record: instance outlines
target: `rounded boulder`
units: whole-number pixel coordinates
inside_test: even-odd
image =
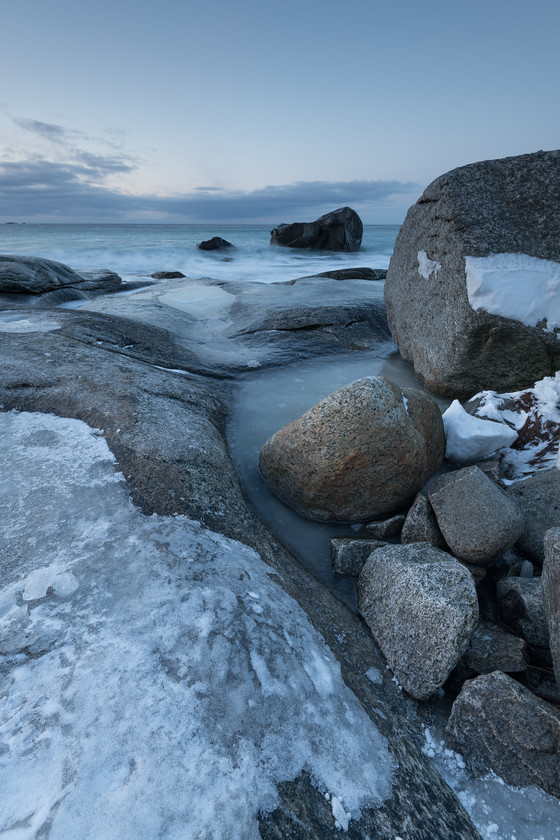
[[[304,517],[325,521],[363,521],[399,510],[413,499],[416,493],[442,464],[445,446],[443,425],[438,405],[430,396],[416,389],[401,389],[384,377],[366,377],[341,388],[318,403],[301,416],[275,433],[262,448],[259,460],[261,473],[274,493]]]

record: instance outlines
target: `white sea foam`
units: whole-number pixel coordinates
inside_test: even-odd
[[[48,415],[0,413],[0,451],[3,467],[0,477],[0,553],[5,563],[0,605],[4,689],[0,705],[0,834],[20,840],[40,836],[68,840],[85,837],[148,840],[155,838],[258,840],[257,813],[277,807],[277,784],[308,770],[315,785],[331,798],[333,819],[343,829],[363,806],[379,804],[390,792],[393,766],[386,743],[342,679],[339,665],[297,604],[275,583],[268,567],[248,547],[211,532],[184,517],[143,517],[129,500],[105,441],[84,423]]]

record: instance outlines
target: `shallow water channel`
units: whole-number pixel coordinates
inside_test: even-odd
[[[402,359],[392,342],[386,342],[373,351],[346,354],[299,362],[287,366],[248,373],[235,385],[227,432],[229,450],[241,480],[248,502],[280,542],[318,579],[334,594],[356,611],[356,579],[333,574],[330,561],[330,540],[335,537],[367,537],[363,524],[322,523],[305,519],[283,503],[270,491],[259,471],[258,460],[260,449],[272,434],[334,391],[351,382],[366,376],[382,375],[402,387],[424,388],[415,377],[413,368]],[[438,400],[444,410],[449,401]]]

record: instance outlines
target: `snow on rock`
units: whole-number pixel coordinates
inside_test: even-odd
[[[471,398],[474,403],[477,416],[506,422],[518,435],[511,448],[504,456],[503,465],[510,480],[519,480],[539,470],[553,468],[557,461],[560,438],[560,370],[553,376],[545,377],[537,382],[534,387],[521,391],[506,393],[498,393],[494,391],[483,391]]]
[[[0,656],[3,678],[0,707],[0,833],[22,840],[38,836],[72,840],[77,837],[162,838],[259,838],[257,812],[274,810],[278,802],[277,784],[307,770],[319,790],[330,794],[334,821],[343,829],[363,806],[379,804],[390,793],[393,765],[385,741],[341,678],[339,665],[299,606],[282,589],[254,551],[182,517],[145,517],[131,504],[104,439],[80,421],[46,415],[11,412],[0,414],[0,515],[3,523],[0,551],[4,566],[0,599]]]
[[[423,279],[429,281],[433,274],[434,279],[437,279],[438,274],[442,267],[440,263],[429,258],[428,257],[426,251],[423,250],[418,252],[417,259],[418,257],[418,272]]]
[[[442,416],[446,439],[446,450],[445,455],[447,459],[463,465],[469,465],[486,458],[493,454],[496,450],[508,447],[517,439],[517,432],[511,428],[503,421],[495,422],[477,417],[467,413],[459,401],[455,399]]]
[[[518,253],[495,253],[485,257],[465,257],[466,284],[469,303],[474,310],[482,309],[492,314],[499,315],[519,321],[529,326],[536,326],[542,323],[549,331],[560,327],[560,263]]]

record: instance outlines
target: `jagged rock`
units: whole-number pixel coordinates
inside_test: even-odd
[[[275,433],[262,448],[259,460],[261,473],[273,491],[286,503],[303,515],[311,519],[357,522],[396,511],[407,503],[442,463],[444,444],[443,429],[439,407],[429,395],[414,389],[400,389],[384,377],[366,377],[342,388],[321,401],[301,416]]]
[[[560,688],[560,528],[556,527],[547,531],[544,541],[545,549],[545,559],[542,572],[541,584],[544,610],[547,620],[552,661],[557,684]]]
[[[111,293],[121,286],[122,280],[116,273],[105,269],[76,272],[64,264],[36,257],[0,255],[0,292],[37,295],[70,287],[81,291],[100,290]]]
[[[475,465],[442,475],[430,487],[428,495],[440,529],[453,554],[469,563],[487,563],[508,549],[516,542],[523,528],[523,518],[514,501]]]
[[[395,676],[406,691],[417,699],[426,700],[444,683],[466,649],[471,635],[478,621],[478,603],[472,575],[451,556],[428,544],[417,543],[406,545],[390,545],[377,549],[362,570],[358,582],[358,597],[359,609]]]
[[[417,542],[428,542],[446,551],[448,547],[438,525],[427,495],[420,490],[406,516],[401,532],[400,539],[402,544]]]
[[[524,671],[529,663],[529,654],[525,640],[509,633],[490,622],[480,621],[472,635],[467,649],[460,663],[467,669],[478,674],[486,674],[496,671],[511,673]]]
[[[395,245],[386,280],[385,293],[390,327],[403,357],[414,365],[416,375],[435,393],[464,398],[484,389],[507,391],[521,389],[560,368],[560,344],[551,329],[559,325],[553,312],[554,300],[546,290],[548,281],[558,272],[560,257],[560,150],[468,164],[443,175],[430,184],[416,204],[410,208]],[[540,319],[549,317],[548,331]]]
[[[370,556],[376,549],[383,547],[387,543],[374,539],[335,538],[331,540],[330,554],[332,567],[335,573],[349,576],[358,577],[363,567]]]
[[[357,213],[349,207],[344,207],[321,216],[313,222],[282,224],[271,231],[271,244],[288,247],[321,250],[344,251],[356,251],[360,248],[363,232],[363,224]]]
[[[221,250],[234,248],[235,246],[228,241],[218,236],[215,236],[210,239],[205,241],[200,242],[197,246],[197,248],[202,250],[209,251]]]
[[[182,272],[178,271],[159,271],[151,274],[150,276],[155,279],[160,280],[165,280],[185,278],[185,276]]]
[[[402,514],[397,515],[385,520],[368,523],[366,526],[366,531],[376,538],[384,540],[398,535],[401,531],[406,517]]]
[[[514,499],[524,514],[525,520],[523,531],[516,545],[520,552],[528,556],[540,567],[544,559],[544,536],[546,532],[560,523],[560,470],[554,469],[540,471],[525,479],[510,485],[506,488],[506,492]]]
[[[470,770],[477,775],[486,773],[489,767],[509,784],[517,786],[539,785],[551,795],[560,796],[560,711],[534,695],[510,677],[498,671],[466,682],[453,706],[446,730],[447,742],[454,749],[462,753]]]

